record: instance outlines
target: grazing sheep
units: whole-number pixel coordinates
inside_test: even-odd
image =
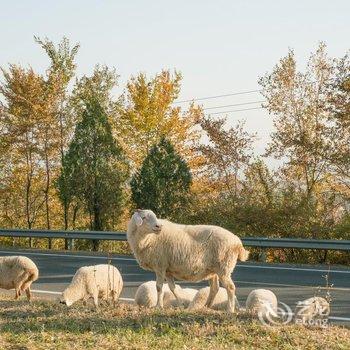
[[[108,300],[110,297],[113,301],[117,301],[121,292],[123,285],[123,280],[117,268],[112,265],[104,264],[82,267],[77,270],[70,284],[63,292],[60,302],[70,307],[76,301],[81,300],[85,301],[90,298],[93,298],[94,304],[98,309],[98,299]]]
[[[34,262],[30,259],[24,256],[10,256],[6,257],[0,257],[0,288],[7,289],[15,288],[15,299],[18,299],[23,291],[25,291],[29,302],[31,299],[31,292],[30,287],[32,283],[38,279],[39,273],[38,269]]]
[[[210,287],[206,287],[201,289],[196,293],[196,294],[191,302],[188,307],[188,310],[195,311],[193,310],[198,310],[203,308],[206,306],[206,302],[209,296],[210,292]],[[227,294],[226,290],[224,288],[220,287],[214,299],[212,304],[211,309],[216,310],[226,310],[227,308],[228,301]],[[236,304],[239,309],[240,307],[238,300],[235,295],[235,304]]]
[[[325,298],[319,297],[312,297],[305,300],[298,302],[295,309],[294,315],[296,323],[300,323],[305,324],[312,325],[317,322],[317,320],[327,319],[330,313],[330,306],[328,302]]]
[[[176,290],[180,298],[181,303],[179,303],[169,288],[168,284],[165,283],[163,287],[163,307],[175,307],[183,305],[183,306],[187,307],[197,293],[197,289],[187,288],[182,288],[178,285],[175,286],[175,290]],[[135,296],[135,302],[138,306],[151,307],[155,307],[157,302],[157,296],[156,281],[149,281],[140,285],[137,290]]]
[[[206,305],[210,308],[219,289],[219,280],[227,292],[228,298],[227,311],[234,312],[235,285],[230,277],[238,259],[244,262],[248,257],[249,252],[245,250],[240,239],[230,232],[218,226],[198,225],[184,225],[176,224],[166,220],[159,220],[151,210],[137,210],[133,215],[128,225],[127,238],[133,252],[140,266],[145,269],[156,272],[157,300],[157,307],[163,308],[162,288],[164,281],[168,282],[170,289],[181,304],[180,298],[175,288],[174,278],[181,280],[193,281],[210,280],[210,292]]]
[[[270,290],[262,289],[257,289],[250,292],[247,298],[246,303],[246,310],[251,313],[255,315],[259,315],[265,318],[270,316],[277,317],[277,304],[278,304],[276,295]]]

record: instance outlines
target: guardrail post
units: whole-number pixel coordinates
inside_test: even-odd
[[[266,262],[267,253],[267,249],[265,248],[261,248],[261,251],[259,255],[259,261],[264,262]]]
[[[74,248],[74,240],[72,239],[67,239],[67,249],[69,250],[73,250]]]

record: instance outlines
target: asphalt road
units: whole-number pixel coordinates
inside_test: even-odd
[[[331,292],[332,300],[330,321],[350,322],[350,268],[331,266],[291,265],[283,264],[269,264],[245,262],[237,265],[233,274],[233,279],[236,286],[236,293],[240,304],[244,306],[246,298],[250,291],[257,288],[267,288],[272,290],[282,302],[290,306],[293,310],[296,302],[316,295],[324,296],[326,292],[326,280],[323,276],[328,275],[328,283],[332,285]],[[67,253],[63,252],[16,250],[7,250],[1,249],[0,256],[11,255],[25,255],[32,259],[38,266],[40,273],[39,279],[33,284],[32,288],[36,293],[57,298],[59,292],[63,291],[78,268],[82,266],[107,263],[108,257],[104,255],[97,255],[84,252]],[[117,267],[121,273],[124,281],[123,298],[133,298],[137,286],[143,282],[156,279],[152,272],[145,271],[140,268],[134,258],[128,256],[110,255],[111,263]],[[200,288],[208,283],[179,283],[196,288]]]

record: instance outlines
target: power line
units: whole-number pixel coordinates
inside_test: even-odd
[[[240,109],[236,110],[222,111],[223,112],[208,113],[211,115],[221,114],[230,113],[245,111],[254,110],[261,109],[264,107],[256,107],[254,108]]]
[[[251,90],[249,91],[245,91],[233,93],[220,95],[204,97],[200,98],[195,98],[187,100],[183,100],[174,102],[173,104],[187,103],[188,102],[204,100],[213,99],[217,98],[226,97],[238,95],[248,94],[263,91],[261,90]]]
[[[203,108],[203,110],[216,109],[220,108],[224,108],[238,106],[254,104],[261,103],[265,102],[265,100],[260,100],[262,101],[257,101],[251,102],[241,103],[226,105],[211,107]]]

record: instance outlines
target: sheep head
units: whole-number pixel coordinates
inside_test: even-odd
[[[67,298],[62,292],[62,295],[59,301],[62,304],[64,304],[69,307],[73,304],[73,301],[69,300],[69,298]]]
[[[154,212],[150,210],[145,210],[137,209],[133,215],[131,219],[136,226],[137,226],[138,230],[147,233],[151,232],[156,233],[160,233],[161,229],[162,229],[162,225],[159,221]]]
[[[85,289],[83,284],[76,283],[72,282],[62,293],[60,299],[60,303],[65,305],[69,307],[74,303],[79,300],[82,299],[85,295],[84,291]]]

